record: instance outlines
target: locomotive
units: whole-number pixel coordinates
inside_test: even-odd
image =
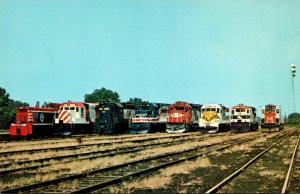
[[[131,118],[129,122],[129,132],[132,134],[141,134],[148,133],[161,132],[165,131],[166,124],[166,120],[163,114],[165,114],[166,110],[166,106],[162,106],[165,104],[157,103],[151,103],[144,101],[136,107],[135,113]]]
[[[56,129],[53,125],[53,121],[55,114],[57,114],[60,104],[56,103],[51,103],[47,104],[45,103],[44,107],[39,107],[38,102],[36,106],[36,107],[23,106],[16,108],[16,122],[11,124],[10,127],[9,132],[11,136],[49,136],[54,134],[57,133]]]
[[[203,105],[195,104],[188,104],[187,102],[179,101],[178,101],[172,104],[171,104],[169,108],[169,112],[167,120],[166,131],[169,133],[181,133],[191,131],[195,131],[198,126],[198,119],[200,112],[201,106]]]
[[[121,103],[105,102],[100,102],[96,107],[96,116],[97,114],[93,128],[93,132],[97,134],[113,134],[122,133],[126,132],[127,128],[127,124],[125,119],[124,118],[124,107]]]
[[[281,114],[281,107],[273,104],[266,104],[262,109],[261,127],[262,129],[266,129],[270,130],[276,128],[280,129],[281,131],[284,127],[284,120]]]
[[[96,115],[95,108],[97,104],[97,103],[74,102],[73,102],[69,101],[61,104],[57,113],[55,116],[55,120],[54,125],[56,129],[56,131],[61,132],[76,134],[92,133],[93,131],[93,124],[95,121]]]
[[[256,110],[254,107],[243,105],[245,104],[239,104],[237,105],[232,107],[231,109],[231,113],[230,128],[232,132],[242,132],[255,131],[259,128],[259,124],[258,120],[256,116]]]
[[[202,132],[215,133],[221,131],[228,131],[230,127],[230,123],[229,110],[227,107],[221,104],[206,104],[201,107],[201,114],[199,118],[199,122],[200,132]]]

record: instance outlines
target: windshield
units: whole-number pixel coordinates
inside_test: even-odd
[[[276,106],[266,106],[265,108],[265,112],[275,112],[276,108]]]
[[[214,112],[219,112],[219,108],[218,109],[214,108],[204,108],[203,107],[202,112],[208,112],[209,111]],[[218,111],[217,111],[217,110],[218,110]]]

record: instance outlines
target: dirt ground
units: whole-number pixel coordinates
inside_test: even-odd
[[[169,173],[168,177],[165,172],[161,171],[142,178],[138,178],[116,186],[102,190],[100,192],[121,193],[201,193],[205,192],[248,162],[248,161],[261,152],[263,148],[270,145],[271,143],[262,142],[224,152],[216,152],[202,157],[202,161],[208,161],[204,166],[196,165],[195,168],[187,170],[186,164],[191,166],[192,162],[185,164],[179,164],[177,172],[173,173]],[[277,147],[260,158],[255,164],[251,166],[238,177],[236,178],[230,183],[218,191],[221,193],[280,193],[286,174],[289,164],[289,160],[292,154],[293,146],[298,136],[291,136]],[[201,162],[201,159],[196,161],[193,161],[194,163]]]

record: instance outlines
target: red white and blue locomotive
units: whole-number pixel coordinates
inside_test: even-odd
[[[168,110],[168,106],[166,106],[166,104],[159,103],[155,103],[143,102],[142,103],[137,106],[139,107],[136,107],[135,113],[131,118],[129,122],[129,132],[132,134],[155,133],[153,132],[164,132],[166,127],[166,114]]]

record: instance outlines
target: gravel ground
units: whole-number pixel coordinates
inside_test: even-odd
[[[162,177],[161,173],[154,173],[146,177],[134,179],[126,183],[102,190],[100,192],[121,193],[199,193],[203,193],[232,173],[241,167],[258,154],[265,148],[267,147],[264,141],[251,146],[229,151],[213,153],[204,157],[209,161],[209,165],[197,168],[188,173],[177,173],[170,175],[170,181],[163,185],[151,186],[147,186],[147,183],[141,183],[141,180],[146,180],[143,182],[147,182],[147,179],[151,180],[151,177],[161,177],[158,181],[162,182]],[[258,192],[265,193],[280,193],[286,174],[292,152],[297,136],[291,136],[277,147],[262,157],[239,176],[230,183],[222,188],[219,192],[222,193],[254,193]],[[186,167],[178,165],[178,168],[184,168]],[[269,142],[267,146],[271,145]]]

